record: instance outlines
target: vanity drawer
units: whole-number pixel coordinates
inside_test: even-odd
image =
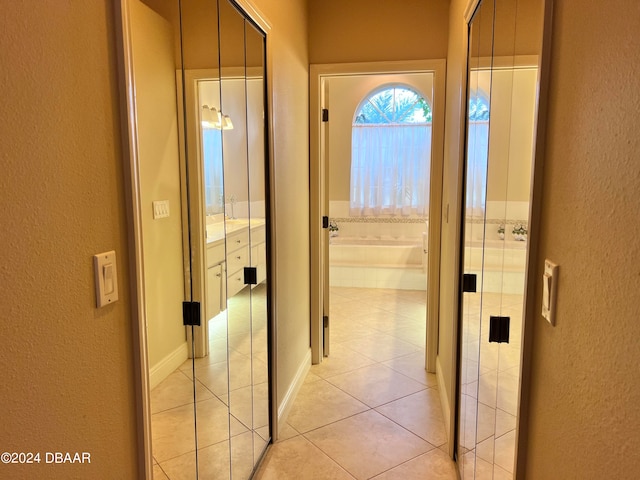
[[[249,244],[249,236],[248,229],[244,229],[227,235],[226,239],[227,251],[232,252]]]
[[[233,251],[229,253],[227,260],[227,268],[228,272],[235,272],[242,269],[246,266],[249,266],[249,249],[246,245],[239,249]]]
[[[266,242],[265,241],[265,228],[263,224],[262,226],[254,228],[251,231],[251,244],[255,246],[255,245]]]
[[[225,246],[223,241],[221,241],[207,246],[206,255],[207,267],[211,267],[218,264],[222,263],[225,259]]]
[[[229,274],[227,280],[227,298],[233,297],[246,286],[244,282],[244,269],[242,269]]]

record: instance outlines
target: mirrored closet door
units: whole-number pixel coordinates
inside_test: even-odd
[[[516,447],[518,428],[526,273],[534,143],[537,108],[538,76],[544,4],[543,0],[481,0],[469,23],[468,77],[466,123],[465,192],[463,230],[460,317],[460,374],[458,405],[458,465],[462,479],[487,478],[513,478],[516,471]]]
[[[132,65],[127,92],[132,149],[137,154],[132,181],[138,194],[143,260],[145,328],[149,376],[151,462],[154,478],[216,478],[249,479],[271,440],[270,403],[270,298],[268,258],[270,232],[265,77],[265,34],[235,3],[228,0],[122,0],[123,44]]]

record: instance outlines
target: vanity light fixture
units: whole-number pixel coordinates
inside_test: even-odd
[[[223,114],[221,123],[223,131],[224,130],[229,130],[233,129],[233,124],[229,116],[228,115],[224,115]]]
[[[220,129],[222,117],[220,112],[214,107],[209,107],[207,104],[202,106],[201,118],[202,126],[206,128],[213,128]]]

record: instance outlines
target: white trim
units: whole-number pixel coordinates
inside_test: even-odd
[[[119,78],[123,155],[129,255],[128,269],[131,280],[130,285],[132,323],[134,346],[134,365],[136,381],[136,402],[138,441],[138,473],[140,478],[151,479],[153,475],[153,461],[151,445],[151,417],[147,337],[144,282],[144,266],[142,244],[142,228],[139,168],[137,145],[137,115],[135,101],[135,87],[130,24],[130,0],[121,0],[114,4],[116,19],[120,18],[120,22],[116,22],[118,33],[118,58],[122,73]]]
[[[465,23],[468,24],[471,22],[473,15],[478,7],[481,1],[482,0],[468,0],[463,16]]]
[[[300,389],[303,384],[311,366],[311,349],[308,349],[302,361],[299,365],[296,374],[285,395],[281,403],[278,407],[278,425],[284,425]],[[272,440],[277,440],[280,432],[276,432],[275,438]]]
[[[188,345],[186,341],[177,348],[162,359],[154,366],[150,368],[149,375],[149,386],[152,391],[158,384],[181,366],[188,358]]]
[[[447,438],[450,454],[452,441],[451,434],[452,433],[451,426],[451,412],[449,399],[448,399],[441,366],[439,356],[436,360],[436,376],[438,387],[442,412],[445,425],[445,430],[447,434]]]

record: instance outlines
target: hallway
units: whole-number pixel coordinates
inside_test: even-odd
[[[331,355],[320,364],[312,366],[298,395],[277,443],[272,446],[255,478],[263,480],[320,479],[456,479],[455,465],[446,452],[446,435],[435,375],[426,373],[424,369],[425,345],[425,291],[331,287]]]

